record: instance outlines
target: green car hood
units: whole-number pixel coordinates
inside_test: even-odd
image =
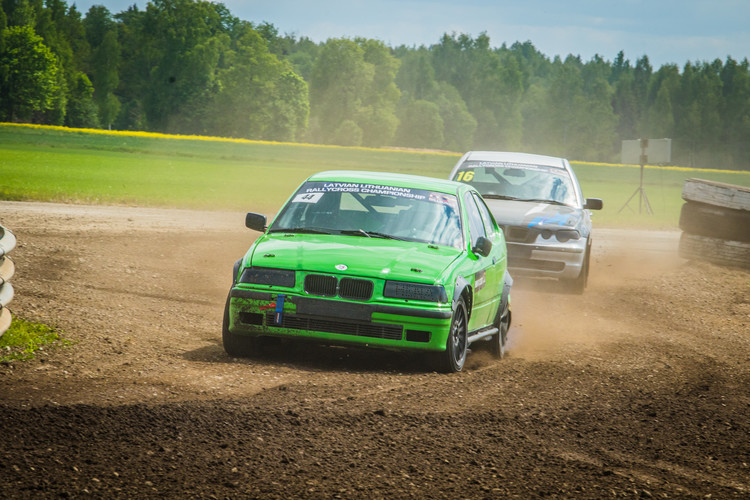
[[[411,242],[353,236],[274,233],[260,238],[250,250],[248,265],[265,267],[300,270],[324,273],[330,273],[427,283],[441,283],[445,277],[446,271],[461,253],[458,249],[442,246],[429,246],[425,243]]]

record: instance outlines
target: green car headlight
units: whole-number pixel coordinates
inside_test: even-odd
[[[432,285],[417,283],[394,281],[386,281],[383,293],[384,297],[444,303],[448,302],[447,295],[444,287],[440,285]]]
[[[243,270],[238,283],[245,283],[274,286],[291,287],[295,287],[295,271],[291,270],[259,267],[251,267]]]

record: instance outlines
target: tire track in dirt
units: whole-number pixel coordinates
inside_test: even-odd
[[[314,346],[275,346],[258,358],[233,360],[222,351],[219,326],[232,265],[256,235],[243,228],[243,214],[151,209],[0,202],[0,221],[17,234],[14,315],[59,326],[73,346],[44,352],[29,364],[0,365],[0,427],[8,430],[0,456],[0,497],[9,498],[94,495],[112,497],[342,497],[346,498],[544,496],[587,498],[644,496],[742,498],[747,496],[750,415],[750,273],[685,261],[676,256],[679,232],[596,229],[590,287],[583,296],[560,294],[553,283],[517,281],[513,294],[513,325],[508,356],[499,362],[480,349],[473,349],[464,372],[449,376],[426,371],[418,358],[406,354]]]

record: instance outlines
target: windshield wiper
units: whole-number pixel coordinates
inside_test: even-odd
[[[383,233],[371,231],[366,231],[362,229],[357,229],[355,230],[342,230],[341,234],[347,235],[371,237],[396,240],[401,241],[409,241],[407,239]]]
[[[288,233],[316,234],[333,234],[332,231],[318,228],[295,227],[293,228],[273,228],[268,232],[271,233],[281,232]]]
[[[375,237],[394,240],[403,241],[411,241],[409,239],[392,235],[378,232],[375,232],[369,231],[368,234]]]
[[[372,237],[371,234],[366,231],[362,229],[355,229],[353,230],[342,230],[341,229],[340,234],[357,236]]]
[[[482,194],[483,199],[484,198],[491,199],[512,200],[519,200],[519,198],[511,196],[494,194]],[[521,201],[525,201],[527,200],[523,200]]]
[[[554,205],[569,206],[568,204],[556,200],[544,199],[519,199],[519,201],[530,202],[536,202],[554,204]]]

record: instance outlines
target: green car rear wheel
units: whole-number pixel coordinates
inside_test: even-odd
[[[508,333],[511,321],[510,305],[506,305],[502,311],[498,311],[498,318],[496,321],[496,325],[499,331],[490,340],[490,351],[493,356],[498,359],[502,359],[504,357]]]

